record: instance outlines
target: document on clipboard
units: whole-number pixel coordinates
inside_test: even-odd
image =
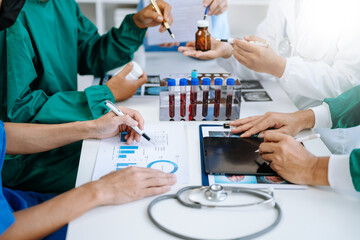
[[[221,125],[201,125],[199,129],[200,133],[201,155],[203,185],[220,184],[224,186],[232,186],[258,188],[267,188],[271,187],[277,189],[307,189],[307,185],[299,185],[288,182],[279,176],[274,172],[267,172],[269,169],[262,169],[258,172],[260,168],[264,168],[264,161],[259,163],[260,154],[259,157],[254,156],[259,154],[254,152],[259,146],[251,146],[252,143],[239,146],[239,148],[246,146],[250,149],[237,149],[231,152],[238,154],[238,158],[231,153],[227,153],[228,157],[223,155],[225,151],[229,152],[229,146],[222,146],[222,144],[235,143],[239,143],[239,141],[228,141],[232,138],[237,140],[240,136],[231,132],[231,129],[226,129]],[[213,138],[220,138],[216,142],[218,146],[218,149],[214,149],[214,144],[209,144],[206,142],[214,142]],[[219,174],[208,174],[213,169],[217,169]],[[240,171],[241,174],[236,174],[230,170],[235,171]],[[230,172],[225,174],[229,168]],[[211,163],[209,167],[209,162]]]
[[[162,33],[159,32],[159,26],[149,28],[147,34],[147,42],[150,46],[157,45],[165,43],[182,42],[187,42],[195,39],[195,34],[197,30],[197,21],[203,19],[205,9],[203,5],[203,0],[167,0],[166,2],[170,4],[172,8],[171,12],[175,22],[171,25],[171,30],[175,36],[175,39],[172,39],[170,35],[166,32]],[[149,5],[149,0],[143,0],[145,6]],[[208,18],[209,20],[212,18]]]

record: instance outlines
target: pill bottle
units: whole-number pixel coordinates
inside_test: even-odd
[[[198,30],[196,33],[196,50],[201,51],[207,51],[211,49],[211,36],[208,30],[209,22],[205,20],[200,20],[197,22]]]
[[[143,71],[139,64],[133,61],[133,66],[132,70],[126,77],[127,80],[138,80],[143,73]]]
[[[137,62],[133,61],[132,60],[133,66],[132,70],[126,77],[126,79],[129,80],[138,80],[143,73],[143,71],[139,64]],[[112,75],[112,76],[116,76],[118,74],[123,70],[126,65],[125,65],[122,67],[117,71],[113,74]]]

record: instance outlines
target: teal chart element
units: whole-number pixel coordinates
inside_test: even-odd
[[[152,162],[146,166],[149,168],[152,168],[161,170],[165,172],[172,173],[173,173],[177,172],[178,168],[178,165],[175,163],[171,161],[167,160],[159,160]]]
[[[130,154],[135,154],[135,150],[137,150],[140,148],[137,146],[120,146],[119,151],[119,158],[122,159],[128,158],[127,157],[127,155]]]
[[[132,166],[136,166],[136,163],[117,163],[116,167],[116,171],[117,170],[125,168]]]

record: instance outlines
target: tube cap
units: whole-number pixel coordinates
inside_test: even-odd
[[[223,79],[221,78],[215,78],[215,85],[219,85],[222,86],[223,84]]]
[[[202,85],[210,85],[211,83],[211,79],[209,78],[203,78],[202,81]]]
[[[185,78],[181,78],[180,81],[179,85],[182,86],[187,86],[188,84],[188,80]]]
[[[174,79],[168,79],[168,86],[176,86],[176,80]]]
[[[232,78],[228,78],[227,81],[227,85],[230,86],[236,85],[235,84],[235,80]]]
[[[191,81],[191,85],[194,86],[199,85],[199,79],[195,78],[192,78]]]
[[[197,78],[198,76],[198,72],[195,68],[194,70],[192,70],[191,74],[191,78]]]

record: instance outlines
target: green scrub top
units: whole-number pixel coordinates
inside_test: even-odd
[[[354,127],[360,125],[360,86],[357,86],[342,94],[336,98],[328,98],[324,100],[329,106],[333,125],[332,128],[349,128]],[[356,191],[360,192],[360,149],[354,149],[350,155],[350,171],[353,183]]]
[[[0,49],[1,63],[0,84],[1,88],[0,95],[2,103],[0,107],[0,120],[15,122],[48,123],[60,123],[89,120],[99,118],[107,111],[103,103],[106,99],[115,101],[111,92],[107,86],[93,86],[88,88],[83,92],[77,91],[77,74],[90,74],[98,77],[103,76],[105,72],[125,64],[131,60],[134,53],[142,43],[147,29],[139,29],[133,21],[132,15],[127,15],[119,28],[113,28],[106,34],[102,36],[98,35],[97,29],[81,12],[75,0],[27,0],[15,24],[7,30],[0,32]],[[75,182],[81,146],[81,141],[49,152],[30,155],[7,155],[2,172],[4,186],[24,190],[31,190],[41,192],[63,192],[73,187]]]

